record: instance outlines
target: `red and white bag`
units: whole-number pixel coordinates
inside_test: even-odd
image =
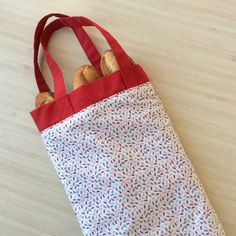
[[[104,29],[92,21],[84,17],[70,17],[60,14],[49,14],[40,20],[35,32],[34,53],[34,61],[36,81],[40,92],[50,91],[41,73],[37,61],[40,42],[54,81],[55,101],[44,105],[32,111],[31,115],[40,132],[50,158],[63,185],[85,236],[119,236],[123,235],[136,236],[148,236],[203,235],[218,236],[225,235],[223,228],[205,193],[193,168],[166,113],[158,96],[141,66],[136,64],[132,64],[126,53],[112,36]],[[101,57],[98,51],[83,28],[85,26],[95,26],[104,36],[117,59],[120,70],[81,87],[67,94],[65,89],[62,72],[47,50],[48,42],[53,32],[65,26],[71,27],[80,42],[92,65],[99,70]],[[59,17],[45,27],[47,20],[51,16]]]

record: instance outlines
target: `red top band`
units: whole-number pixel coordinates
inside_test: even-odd
[[[49,91],[49,89],[41,73],[37,62],[39,43],[40,42],[54,81],[54,86],[55,100],[36,109],[31,111],[31,115],[40,132],[85,108],[93,104],[117,93],[124,90],[141,84],[149,81],[145,73],[139,65],[132,65],[128,56],[115,39],[104,29],[90,20],[84,17],[69,17],[62,14],[54,13],[46,16],[40,20],[35,32],[35,39],[34,48],[35,52],[34,57],[35,75],[37,84],[40,92]],[[80,42],[92,65],[98,69],[100,69],[100,54],[83,28],[83,26],[95,26],[104,36],[114,53],[120,67],[120,70],[108,76],[103,77],[89,84],[83,86],[73,91],[68,96],[66,93],[62,72],[47,50],[48,43],[53,32],[65,26],[68,26],[72,28],[77,37]],[[54,21],[45,27],[47,19],[53,16],[61,18]]]

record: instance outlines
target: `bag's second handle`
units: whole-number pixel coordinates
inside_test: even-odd
[[[38,57],[40,41],[41,36],[44,30],[46,24],[49,18],[54,17],[60,18],[69,17],[69,16],[63,14],[57,13],[52,13],[45,16],[39,21],[35,30],[34,41],[34,69],[36,82],[39,90],[39,92],[46,92],[50,91],[50,90],[40,70],[40,68],[38,64]],[[87,55],[87,56],[91,63],[96,69],[100,70],[100,63],[101,57],[99,52],[86,32],[82,27],[77,27],[74,29],[73,27],[72,29],[84,50]]]
[[[47,26],[44,30],[41,37],[41,43],[44,55],[45,55],[51,73],[54,81],[54,86],[55,100],[66,95],[66,92],[64,82],[63,75],[59,67],[47,50],[47,45],[52,34],[57,30],[61,28],[66,26],[70,27],[74,29],[83,27],[84,26],[93,26],[97,28],[102,34],[105,38],[116,57],[118,63],[120,67],[121,73],[123,70],[123,76],[128,75],[126,82],[129,80],[132,82],[134,77],[133,71],[129,69],[132,64],[127,54],[126,53],[112,35],[100,26],[94,22],[84,17],[81,16],[75,17],[65,17],[54,21]]]

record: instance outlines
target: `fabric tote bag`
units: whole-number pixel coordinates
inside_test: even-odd
[[[215,236],[225,235],[223,228],[186,154],[157,94],[144,71],[140,65],[131,63],[129,57],[112,35],[96,23],[82,16],[70,17],[60,14],[49,14],[40,20],[35,30],[34,57],[35,77],[40,92],[48,92],[49,88],[40,71],[38,63],[38,51],[40,43],[54,82],[55,100],[31,111],[31,115],[40,133],[47,150],[50,159],[61,181],[85,236],[119,236],[123,235],[136,236],[172,236],[179,235],[202,236],[206,235]],[[95,26],[102,34],[108,43],[118,62],[120,70],[81,87],[67,94],[65,87],[61,70],[47,50],[49,39],[53,33],[63,27],[70,27],[74,32],[92,65],[99,70],[101,56],[83,27]],[[46,26],[47,19],[52,16],[59,17]]]

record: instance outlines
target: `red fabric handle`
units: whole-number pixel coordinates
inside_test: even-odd
[[[38,63],[38,55],[40,42],[40,38],[46,23],[49,18],[54,16],[57,17],[66,17],[66,15],[61,14],[57,13],[53,13],[45,16],[39,21],[35,30],[34,39],[34,59],[33,57],[34,69],[35,77],[38,88],[40,92],[46,92],[50,90],[40,70]]]
[[[46,92],[50,90],[40,70],[38,63],[38,54],[40,42],[40,39],[43,32],[45,26],[49,18],[54,16],[59,18],[70,17],[68,16],[63,14],[57,13],[53,13],[45,16],[40,20],[36,28],[34,38],[34,69],[36,81],[38,88],[40,92]],[[100,54],[88,35],[85,30],[81,27],[80,28],[76,27],[75,30],[73,27],[72,29],[80,43],[92,65],[97,69],[100,70],[100,62],[101,58]]]
[[[82,29],[83,26],[95,26],[103,35],[107,41],[115,55],[121,70],[129,67],[132,65],[128,56],[119,44],[114,38],[113,36],[100,26],[94,22],[84,17],[81,16],[67,17],[55,20],[45,27],[41,37],[41,42],[44,54],[48,63],[54,82],[55,97],[56,99],[66,95],[63,77],[62,73],[59,67],[49,53],[48,54],[47,47],[48,43],[51,36],[54,32],[63,27],[67,26],[72,28],[76,31]],[[94,57],[94,51],[91,55]]]
[[[102,34],[110,46],[112,50],[115,55],[117,60],[120,67],[120,68],[124,68],[131,65],[130,59],[126,53],[113,36],[103,28],[91,20],[85,17],[81,16],[74,16],[72,17],[71,17],[59,19],[56,21],[60,22],[60,25],[69,26],[75,28],[81,26],[93,26],[97,28]]]

